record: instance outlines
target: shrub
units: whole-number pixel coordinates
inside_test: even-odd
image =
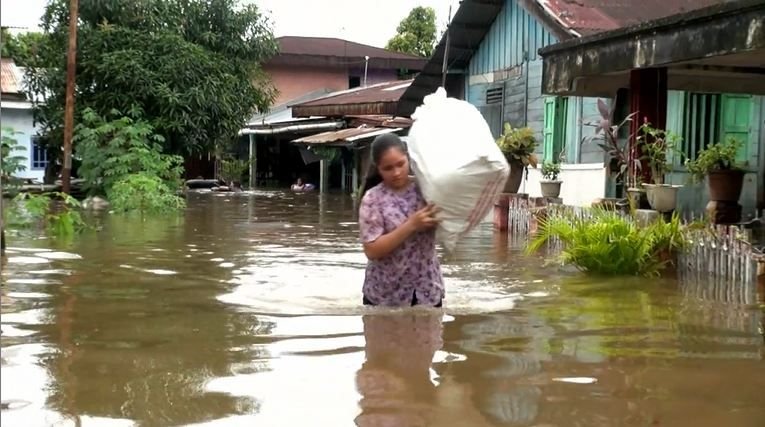
[[[593,208],[591,218],[584,218],[573,215],[553,216],[541,222],[538,236],[527,246],[527,253],[535,252],[551,239],[558,238],[564,245],[561,257],[564,264],[570,264],[587,273],[606,275],[631,275],[656,276],[666,267],[671,253],[686,246],[685,229],[678,216],[674,216],[670,222],[658,221],[646,227],[640,227],[631,219],[616,212]]]
[[[129,175],[116,182],[109,191],[107,195],[115,212],[124,212],[136,210],[141,212],[160,213],[181,209],[186,206],[184,199],[176,195],[159,177],[143,173]]]

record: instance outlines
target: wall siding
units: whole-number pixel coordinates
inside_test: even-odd
[[[24,164],[26,170],[16,173],[17,177],[35,179],[42,182],[44,175],[44,169],[32,169],[32,137],[37,134],[37,130],[34,125],[32,109],[17,109],[3,108],[1,113],[2,117],[2,124],[3,128],[9,128],[21,133],[12,136],[24,150],[14,151],[14,155],[26,157]]]
[[[540,59],[537,52],[541,48],[557,42],[555,38],[514,0],[506,0],[504,8],[497,17],[490,30],[471,60],[470,74],[478,75],[516,66],[523,64],[527,56],[531,60]]]

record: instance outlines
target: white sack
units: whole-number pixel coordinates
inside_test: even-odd
[[[454,249],[458,241],[486,217],[496,198],[501,192],[509,175],[509,166],[504,156],[497,146],[487,123],[476,107],[467,102],[447,97],[444,88],[439,88],[436,92],[425,97],[423,105],[418,108],[412,116],[414,122],[409,133],[408,148],[412,161],[412,167],[424,198],[441,209],[439,216],[442,221],[437,231],[437,238],[450,252]]]

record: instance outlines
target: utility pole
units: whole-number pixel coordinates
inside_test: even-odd
[[[78,6],[78,0],[70,0],[69,13],[70,11],[67,62],[66,87],[66,93],[64,119],[63,154],[62,185],[62,193],[70,194],[71,188],[72,150],[72,142],[74,122],[74,94],[76,69]]]
[[[450,29],[452,8],[450,4],[446,33],[444,55],[442,67],[442,81],[441,86],[446,90],[446,81],[448,70],[448,61],[450,38]]]

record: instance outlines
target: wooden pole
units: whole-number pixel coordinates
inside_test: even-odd
[[[69,33],[67,59],[66,92],[64,119],[63,156],[62,183],[62,192],[69,194],[71,190],[72,148],[72,142],[74,122],[74,97],[76,66],[78,7],[78,0],[70,0],[70,8]]]
[[[444,55],[442,67],[442,81],[441,86],[445,89],[448,70],[448,58],[449,54],[450,34],[450,29],[449,29],[451,18],[451,5],[449,11],[448,23],[447,25],[445,43]]]

